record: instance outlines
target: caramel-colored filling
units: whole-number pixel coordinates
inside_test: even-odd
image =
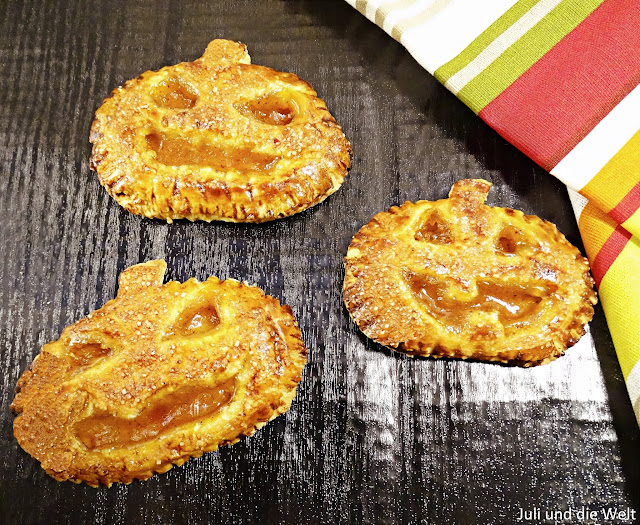
[[[94,363],[99,359],[105,357],[110,353],[111,349],[103,346],[98,343],[88,343],[84,344],[73,344],[68,347],[68,354],[72,360],[75,367],[87,367]]]
[[[220,171],[236,170],[240,172],[262,172],[271,170],[280,159],[280,157],[254,151],[248,148],[238,148],[221,146],[208,143],[201,140],[179,137],[172,137],[160,132],[156,132],[146,135],[147,146],[156,153],[156,161],[170,166],[189,165],[207,166]]]
[[[174,109],[188,109],[193,107],[197,103],[198,96],[192,88],[175,77],[171,77],[158,83],[151,91],[151,96],[156,104],[162,107]]]
[[[207,304],[200,304],[189,307],[183,311],[174,323],[169,332],[172,335],[183,337],[195,335],[200,335],[215,329],[220,323],[220,319],[215,306],[212,302]]]
[[[235,393],[235,379],[231,378],[213,388],[199,387],[184,387],[151,401],[133,418],[118,417],[110,413],[97,413],[75,423],[74,434],[87,448],[92,449],[111,447],[124,447],[151,440],[180,426],[211,417],[231,401]]]
[[[495,244],[497,251],[505,255],[512,255],[520,253],[530,245],[521,231],[512,225],[508,225],[502,229]]]
[[[438,210],[431,210],[425,213],[419,228],[417,230],[414,237],[416,241],[425,241],[437,244],[449,244],[453,242],[454,238],[449,225],[447,223]]]
[[[287,97],[287,92],[276,92],[251,101],[236,105],[236,109],[245,116],[254,118],[264,123],[272,125],[287,125],[293,120],[297,113],[297,105],[293,100]]]
[[[497,311],[500,323],[506,327],[515,324],[525,323],[530,316],[534,315],[539,308],[543,300],[550,292],[548,286],[529,285],[495,282],[484,280],[477,281],[477,295],[470,299],[457,299],[454,294],[447,294],[448,286],[446,282],[431,276],[418,275],[411,273],[406,278],[413,292],[427,308],[430,314],[451,329],[459,329],[474,310],[489,312]]]

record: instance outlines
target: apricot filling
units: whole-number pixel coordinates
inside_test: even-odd
[[[495,243],[495,246],[498,252],[504,255],[513,255],[521,253],[530,245],[523,233],[512,225],[508,225],[501,230]]]
[[[454,238],[450,227],[445,220],[437,210],[431,210],[424,214],[421,220],[421,223],[414,236],[415,240],[420,241],[425,241],[437,244],[449,244],[453,242]]]
[[[283,126],[289,124],[294,118],[298,112],[298,108],[296,103],[285,90],[280,92],[272,93],[254,100],[242,103],[235,106],[240,113],[247,117],[251,117],[266,124]]]
[[[198,97],[193,88],[184,83],[180,79],[173,77],[169,77],[155,85],[151,92],[151,97],[158,106],[174,109],[190,109],[196,104]]]
[[[413,293],[427,308],[430,314],[435,318],[442,318],[449,329],[459,329],[472,311],[477,310],[488,312],[497,311],[500,323],[505,327],[518,323],[526,322],[527,318],[535,314],[542,302],[552,291],[549,287],[534,284],[526,285],[477,280],[477,295],[470,299],[459,299],[453,294],[448,293],[450,284],[445,281],[429,275],[420,275],[410,272],[405,277]]]
[[[72,358],[74,366],[81,368],[87,367],[93,364],[100,359],[106,357],[111,351],[111,349],[98,343],[81,343],[68,346],[68,355]]]
[[[120,417],[106,412],[95,414],[75,423],[74,433],[78,440],[90,449],[127,446],[150,440],[183,425],[211,417],[231,401],[235,393],[235,378],[231,378],[212,388],[190,386],[181,388],[171,393],[159,396],[151,401],[133,418]]]
[[[170,335],[176,335],[180,337],[186,337],[194,335],[201,335],[215,329],[220,323],[220,319],[216,307],[210,303],[208,304],[200,304],[189,307],[183,311],[174,323],[169,332]]]
[[[263,172],[271,170],[280,159],[280,157],[254,151],[250,148],[242,147],[235,148],[216,145],[192,138],[172,137],[160,132],[153,132],[145,136],[147,146],[156,153],[156,160],[161,163],[170,166],[190,165],[207,166],[220,171],[235,170],[239,172]]]

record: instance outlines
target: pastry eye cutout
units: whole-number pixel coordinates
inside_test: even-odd
[[[221,321],[215,303],[215,298],[209,299],[205,297],[199,297],[197,301],[193,304],[189,304],[178,316],[169,329],[168,335],[183,338],[188,338],[194,336],[201,336],[213,333],[220,325]]]
[[[47,344],[19,380],[11,409],[15,413],[14,434],[21,447],[35,458],[54,479],[85,482],[93,486],[144,479],[224,445],[233,444],[289,409],[308,356],[292,310],[257,288],[231,279],[220,281],[213,276],[206,281],[164,282],[165,261],[151,261],[130,267],[121,274],[117,297],[64,330],[59,340]]]
[[[485,206],[485,201],[491,186],[486,180],[460,180],[452,187],[449,198],[436,201],[409,202],[378,214],[355,235],[345,257],[344,302],[354,322],[368,337],[385,346],[411,355],[468,358],[527,366],[546,363],[560,356],[584,334],[585,326],[592,317],[596,297],[587,261],[550,222],[511,209]]]
[[[497,235],[495,246],[496,252],[510,257],[511,256],[519,255],[524,256],[539,248],[539,244],[524,233],[524,230],[511,224],[506,224]]]
[[[146,72],[113,91],[96,112],[90,135],[93,146],[90,165],[109,194],[128,211],[149,218],[239,222],[262,222],[287,217],[320,203],[340,187],[350,166],[351,147],[342,130],[312,87],[295,75],[252,64],[244,44],[223,40],[213,40],[199,59]]]
[[[276,92],[270,93],[248,101],[234,104],[234,106],[243,116],[255,119],[265,124],[276,126],[285,126],[291,124],[300,111],[299,106],[292,91],[284,89]]]
[[[418,228],[414,237],[416,241],[424,241],[436,244],[452,244],[454,237],[451,226],[438,210],[435,209],[424,212],[420,219]]]
[[[101,359],[110,355],[112,349],[108,346],[97,342],[79,342],[68,345],[68,354],[74,365],[81,368],[91,366]]]
[[[194,87],[175,76],[171,76],[163,78],[151,88],[150,94],[155,104],[163,108],[176,109],[189,109],[194,107],[199,97]]]

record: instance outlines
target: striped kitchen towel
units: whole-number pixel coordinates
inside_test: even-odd
[[[502,136],[567,185],[622,370],[637,418],[640,423],[640,188],[640,0],[346,0],[403,45],[416,60]]]

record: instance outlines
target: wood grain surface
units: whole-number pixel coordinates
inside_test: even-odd
[[[131,0],[55,2],[6,0],[0,4],[0,328],[1,400],[0,523],[358,523],[515,524],[521,510],[541,509],[541,524],[546,511],[640,508],[640,437],[601,309],[597,307],[590,334],[558,361],[532,370],[450,360],[413,359],[393,354],[365,339],[352,324],[341,300],[342,260],[353,234],[376,213],[407,200],[443,198],[456,179],[481,176],[495,183],[488,202],[522,209],[556,223],[572,242],[582,247],[565,188],[499,137],[415,63],[405,50],[343,1],[151,1]],[[310,351],[310,360],[291,410],[248,439],[143,482],[97,489],[54,481],[14,441],[9,408],[17,379],[45,343],[58,337],[63,328],[115,296],[118,275],[127,266],[154,258],[166,258],[169,279],[231,277],[255,283],[293,308]],[[352,142],[355,162],[343,187],[321,205],[289,219],[258,226],[177,222],[172,225],[131,215],[109,198],[88,166],[88,132],[96,109],[113,88],[145,71],[200,56],[210,40],[221,37],[246,42],[254,62],[297,74],[313,84]],[[579,523],[565,518],[555,523]]]

